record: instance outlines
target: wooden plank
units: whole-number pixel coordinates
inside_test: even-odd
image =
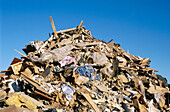
[[[22,75],[26,77],[26,78],[39,85],[40,87],[41,84],[35,80],[26,75],[25,73],[21,72]]]
[[[98,109],[96,104],[95,103],[91,98],[89,95],[89,94],[80,93],[86,98],[86,99],[90,105],[91,105],[95,112],[99,112],[99,109]]]
[[[42,88],[38,82],[30,78],[23,73],[22,73],[21,77],[30,84],[34,86],[36,89],[48,95],[51,95],[43,88]]]
[[[28,57],[23,54],[15,49],[14,50],[20,54],[21,54],[21,56],[28,58]]]
[[[65,34],[64,33],[72,31],[77,29],[77,27],[73,27],[75,28],[70,28],[65,30],[61,30],[56,32],[57,34],[61,33]],[[46,40],[45,42],[48,41],[52,41],[50,40],[54,37],[53,36],[52,34],[51,37]],[[83,28],[85,26],[80,26]]]
[[[64,30],[57,31],[57,35],[59,33],[63,33],[72,31],[77,29],[77,27],[73,28],[71,28]],[[82,27],[84,27],[83,25]]]
[[[3,73],[11,71],[12,70],[2,70],[0,73]]]
[[[48,96],[37,91],[34,91],[34,93],[38,94],[46,98],[54,101],[54,99]]]
[[[52,17],[50,15],[49,19],[50,17],[51,24],[54,32],[54,36],[57,37],[58,37],[54,23]]]
[[[135,68],[126,67],[122,66],[119,66],[120,68],[125,69],[136,70],[137,72],[137,69]]]
[[[92,39],[95,39],[85,31],[82,32],[84,33]]]
[[[78,29],[82,26],[83,22],[83,20],[82,20],[79,25],[78,28]]]

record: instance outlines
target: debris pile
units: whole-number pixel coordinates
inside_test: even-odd
[[[90,31],[85,29],[82,22],[77,27],[56,32],[52,18],[50,17],[51,22],[54,32],[46,41],[36,41],[30,42],[30,45],[26,45],[23,49],[26,55],[16,51],[22,55],[21,59],[14,58],[8,70],[3,70],[4,74],[0,74],[0,111],[8,111],[12,110],[21,111],[27,110],[28,111],[59,112],[63,111],[68,112],[125,112],[150,112],[169,111],[169,90],[166,81],[161,80],[161,76],[155,74],[157,71],[149,67],[150,59],[132,55],[122,49],[120,44],[116,44],[112,41],[108,42],[103,41],[93,38]]]

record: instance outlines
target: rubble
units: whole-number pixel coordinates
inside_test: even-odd
[[[86,30],[83,25],[83,20],[78,26],[74,28],[58,31],[56,31],[54,23],[50,16],[50,19],[54,33],[45,41],[36,41],[30,42],[30,45],[26,45],[23,49],[26,55],[23,54],[16,50],[22,56],[21,59],[15,58],[14,59],[8,69],[1,72],[5,74],[0,74],[0,111],[4,111],[4,112],[13,110],[20,111],[26,111],[61,112],[61,111],[68,112],[77,112],[81,111],[92,112],[132,112],[136,111],[143,112],[150,112],[169,111],[169,96],[170,92],[167,83],[163,77],[155,74],[158,71],[150,67],[150,59],[132,55],[130,53],[123,50],[120,45],[110,41],[108,43],[92,37],[90,30]]]

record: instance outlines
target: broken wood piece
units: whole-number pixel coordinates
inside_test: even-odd
[[[28,68],[27,67],[24,71],[24,74],[29,77],[32,78],[33,75],[31,70]]]
[[[131,94],[131,93],[125,90],[122,90],[122,91],[125,95],[130,96]]]
[[[79,25],[78,28],[78,29],[82,26],[83,22],[83,20],[82,20]]]
[[[12,70],[2,70],[0,73],[4,73],[9,72]]]
[[[46,98],[54,101],[54,99],[48,96],[37,91],[34,91],[35,93],[40,95]]]
[[[28,57],[23,54],[15,49],[14,50],[20,54],[21,54],[21,56],[28,58]]]
[[[161,93],[165,94],[166,93],[170,93],[170,91],[166,88],[161,87],[156,85],[154,86],[150,81],[150,85],[148,86],[150,86],[148,90],[147,89],[148,92],[153,94],[157,93]]]
[[[41,47],[37,50],[39,53],[43,51],[43,49],[48,43],[48,42],[52,41],[52,40],[54,37],[54,35],[51,35],[50,38],[47,39]]]
[[[24,62],[19,62],[11,65],[10,66],[12,69],[15,75],[18,75],[20,70],[21,70],[22,64]]]
[[[126,67],[122,66],[118,66],[122,69],[126,69],[138,71],[136,70],[138,69],[134,68]]]
[[[144,112],[148,112],[147,108],[143,105],[140,103],[140,99],[141,95],[139,94],[133,96],[133,101],[134,107],[135,107],[137,111]]]
[[[100,91],[105,92],[109,92],[107,87],[103,85],[100,85],[94,84]]]
[[[22,76],[23,75],[30,80],[39,85],[42,85],[39,83],[35,80],[26,75],[24,72],[21,72]]]
[[[46,91],[45,90],[45,89],[40,86],[40,84],[36,81],[28,77],[23,73],[22,73],[21,77],[26,81],[36,88],[38,90],[48,95],[51,95]]]
[[[57,38],[58,37],[54,23],[52,17],[50,15],[49,19],[50,17],[51,24],[54,32],[54,36]]]
[[[127,83],[129,82],[128,78],[123,74],[119,74],[121,75],[118,75],[118,77],[122,82]]]
[[[82,94],[86,99],[90,105],[91,105],[95,112],[100,112],[97,106],[94,101],[93,101],[89,95],[90,94],[86,94],[82,93]]]
[[[64,35],[70,37],[71,39],[72,36],[68,34],[64,33],[63,32]]]
[[[57,31],[57,35],[59,33],[64,33],[76,30],[78,28],[76,27],[72,28],[71,28],[64,30]],[[84,27],[83,25],[82,27]]]
[[[151,59],[147,58],[145,59],[140,63],[145,64],[148,62],[149,62],[149,60]]]
[[[83,31],[83,33],[84,33],[92,39],[94,39],[92,36],[87,33],[88,32]]]
[[[107,101],[103,98],[101,99],[93,100],[96,104],[101,103],[105,103]]]

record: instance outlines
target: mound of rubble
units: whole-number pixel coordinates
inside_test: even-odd
[[[111,41],[107,43],[107,42],[96,39],[92,36],[90,30],[85,29],[82,22],[77,27],[60,31],[56,31],[52,18],[50,16],[51,23],[54,31],[46,41],[36,41],[30,42],[30,45],[26,45],[23,49],[26,55],[16,51],[22,55],[21,59],[14,58],[8,70],[2,70],[3,74],[0,74],[0,111],[5,112],[13,111],[58,112],[116,112],[150,112],[169,111],[169,94],[170,92],[167,86],[167,82],[159,75],[154,74],[159,71],[157,71],[149,67],[150,59],[132,55],[122,49],[120,45]]]

